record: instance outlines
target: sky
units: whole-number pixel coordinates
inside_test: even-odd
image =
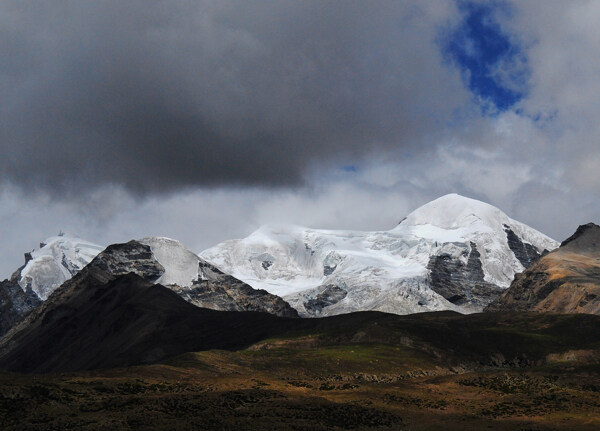
[[[570,0],[467,1],[431,0],[303,0],[216,0],[46,1],[0,0],[0,279],[7,277],[23,263],[23,254],[61,230],[104,245],[147,236],[172,236],[197,253],[224,240],[245,237],[263,224],[296,224],[316,228],[388,230],[420,205],[448,193],[458,193],[496,205],[510,216],[562,241],[580,224],[600,221],[600,36],[600,1]]]

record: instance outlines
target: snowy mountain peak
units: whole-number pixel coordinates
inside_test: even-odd
[[[490,242],[491,238],[499,234],[504,237],[505,232],[511,232],[518,236],[522,242],[532,245],[541,253],[544,249],[551,250],[558,246],[557,242],[526,225],[510,218],[501,210],[489,204],[456,194],[448,194],[425,204],[408,215],[392,232],[402,235],[412,236],[442,242],[474,241],[478,246]],[[500,247],[505,251],[509,250],[504,245],[506,238],[499,243],[494,244],[494,248]],[[503,279],[502,286],[507,281]]]
[[[89,263],[96,255],[102,251],[103,247],[75,236],[69,235],[62,232],[58,235],[50,237],[40,243],[40,248],[26,254],[26,265],[21,269],[18,282],[23,290],[30,288],[37,294],[40,299],[45,300],[58,287]]]
[[[504,222],[508,219],[507,215],[497,208],[489,204],[453,193],[445,195],[422,206],[411,213],[401,222],[402,227],[409,225],[413,226],[429,224],[444,229],[453,229],[470,226],[475,223],[484,223],[488,225],[493,225],[498,221]]]

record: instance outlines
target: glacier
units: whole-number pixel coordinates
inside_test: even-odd
[[[323,316],[366,310],[374,310],[403,314],[428,311],[451,310],[467,313],[480,311],[511,283],[515,274],[525,269],[514,248],[520,246],[538,254],[558,248],[557,242],[532,228],[511,218],[494,206],[455,194],[449,194],[433,201],[412,212],[391,230],[375,232],[313,229],[297,226],[263,226],[246,238],[226,241],[200,253],[201,258],[257,289],[263,289],[286,300],[304,317]],[[466,274],[465,280],[474,286],[458,302],[448,295],[443,295],[445,287],[436,286],[458,275],[459,270]],[[515,236],[517,244],[508,242],[509,231]]]

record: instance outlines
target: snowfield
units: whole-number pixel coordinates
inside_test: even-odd
[[[403,314],[426,311],[453,310],[464,312],[480,311],[481,307],[458,306],[450,302],[430,288],[428,265],[432,256],[447,255],[465,264],[473,242],[479,253],[485,281],[506,289],[517,273],[523,271],[523,266],[509,247],[505,230],[506,225],[525,243],[530,244],[540,252],[557,248],[557,242],[537,231],[510,218],[500,210],[488,204],[451,193],[431,202],[410,213],[398,226],[389,231],[377,232],[343,231],[310,229],[298,226],[264,226],[246,238],[227,241],[200,253],[200,257],[255,288],[264,289],[285,299],[303,315],[330,315],[365,310],[376,310]],[[326,305],[316,312],[307,310],[307,305],[313,306],[315,301]]]

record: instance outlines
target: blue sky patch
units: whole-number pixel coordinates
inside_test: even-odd
[[[504,3],[496,2],[477,3],[468,1],[460,1],[459,7],[463,15],[462,24],[457,28],[452,29],[442,42],[442,48],[447,59],[460,68],[471,92],[480,99],[483,112],[498,111],[505,111],[513,106],[525,96],[529,73],[526,56],[516,40],[505,33],[496,19],[497,13],[506,13],[510,12]]]

